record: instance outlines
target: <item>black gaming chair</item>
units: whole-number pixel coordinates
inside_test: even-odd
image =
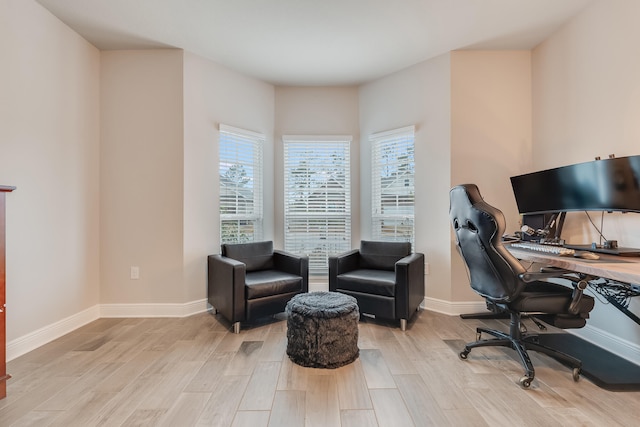
[[[517,352],[525,369],[525,374],[520,380],[521,387],[528,388],[536,375],[527,350],[542,352],[573,368],[573,380],[578,381],[583,363],[573,357],[540,344],[537,335],[522,332],[521,317],[523,313],[537,317],[547,323],[560,328],[579,328],[584,326],[594,305],[594,298],[583,294],[580,286],[574,288],[535,279],[558,277],[567,272],[557,271],[546,273],[528,273],[520,263],[503,245],[501,239],[505,229],[505,219],[501,211],[491,206],[484,201],[476,185],[466,184],[452,188],[450,192],[450,218],[455,232],[457,246],[468,270],[471,287],[487,300],[487,304],[510,315],[510,333],[477,327],[477,341],[467,344],[459,356],[464,361],[474,347],[491,346],[510,347]],[[481,339],[481,333],[492,335],[496,339]]]

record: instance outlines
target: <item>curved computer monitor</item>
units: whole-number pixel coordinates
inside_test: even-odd
[[[607,211],[640,212],[640,156],[635,156],[605,159],[582,163],[511,177],[511,182],[519,212],[523,214],[534,214],[554,212],[581,211]]]

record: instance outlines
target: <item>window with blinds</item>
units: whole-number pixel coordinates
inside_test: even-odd
[[[409,241],[414,247],[414,210],[415,188],[414,133],[414,125],[403,128],[375,134],[370,137],[372,148],[372,236],[373,240],[392,241]]]
[[[249,131],[235,128],[221,124],[220,129],[219,152],[219,179],[220,185],[219,198],[220,220],[220,237],[221,243],[241,243],[262,240],[263,226],[263,203],[262,168],[263,146],[265,139],[263,135]]]
[[[284,152],[285,250],[298,254],[309,255],[309,274],[323,275],[328,273],[328,256],[351,250],[350,154],[351,136],[314,137],[300,136],[283,136]]]

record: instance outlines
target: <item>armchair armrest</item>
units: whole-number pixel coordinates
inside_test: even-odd
[[[416,310],[424,298],[424,254],[420,253],[413,253],[401,259],[395,264],[396,286],[396,310],[398,317],[406,319],[410,317],[410,311]]]
[[[396,275],[397,279],[399,273],[404,275],[404,270],[415,274],[417,271],[421,271],[424,276],[424,254],[420,253],[413,253],[397,261],[395,265]]]
[[[308,265],[309,261],[308,256],[300,256],[280,250],[274,250],[274,263],[275,269],[300,276],[303,278],[302,292],[308,292]]]
[[[330,258],[336,258],[336,268],[337,266],[336,274],[341,274],[358,269],[359,267],[359,259],[360,253],[358,249],[353,250],[349,251]]]
[[[208,258],[208,300],[211,305],[225,317],[233,323],[240,321],[245,320],[245,287],[246,265],[239,261],[219,255],[210,255]]]
[[[330,256],[328,260],[329,270],[329,290],[334,292],[337,288],[337,276],[344,273],[358,269],[360,253],[358,249],[356,249],[334,256]]]

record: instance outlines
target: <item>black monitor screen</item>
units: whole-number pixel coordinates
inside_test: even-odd
[[[588,211],[592,210],[634,212],[640,212],[640,156],[632,156],[599,160],[562,167],[511,177],[511,182],[519,212],[523,214],[569,211]]]

